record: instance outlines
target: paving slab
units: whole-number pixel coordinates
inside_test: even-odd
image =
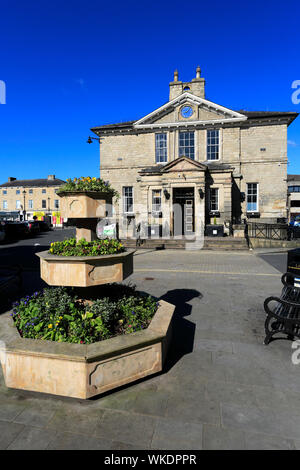
[[[137,288],[176,305],[173,338],[164,372],[87,401],[7,389],[0,371],[0,449],[121,449],[125,450],[146,449],[287,449],[300,448],[300,366],[293,365],[291,359],[291,341],[276,341],[267,346],[263,345],[265,315],[262,303],[267,296],[280,294],[281,287],[279,267],[285,264],[282,254],[261,257],[249,252],[242,253],[190,252],[175,250],[138,252],[134,258],[135,272],[128,280],[136,284]],[[38,280],[38,273],[29,273],[24,287],[35,290]]]

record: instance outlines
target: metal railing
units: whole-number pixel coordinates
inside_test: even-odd
[[[256,223],[252,222],[247,224],[248,226],[248,237],[251,238],[269,239],[276,240],[288,240],[288,224],[272,224]]]

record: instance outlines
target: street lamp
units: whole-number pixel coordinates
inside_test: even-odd
[[[48,214],[50,211],[50,197],[48,197]]]
[[[94,141],[92,140],[97,140],[100,144],[100,138],[92,137],[89,136],[87,142],[88,143],[90,144]]]
[[[23,220],[25,221],[26,212],[26,208],[25,201],[26,192],[24,189],[22,193],[23,195],[24,200],[23,211]]]

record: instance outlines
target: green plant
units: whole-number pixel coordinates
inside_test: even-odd
[[[59,188],[58,194],[66,192],[94,192],[92,191],[108,193],[114,197],[119,198],[119,193],[115,189],[111,187],[108,181],[104,181],[102,178],[91,177],[82,177],[78,178],[68,179],[64,185]]]
[[[127,334],[147,328],[158,306],[157,301],[150,296],[146,297],[135,291],[134,287],[114,286],[105,286],[104,291],[106,295],[97,299],[83,300],[78,298],[71,289],[60,287],[45,288],[43,292],[35,292],[32,296],[28,296],[13,304],[12,318],[21,336],[25,338],[48,340],[61,342],[78,343],[88,344],[106,339],[116,335]]]
[[[114,239],[105,239],[88,242],[83,238],[77,242],[75,237],[60,241],[51,243],[49,253],[51,254],[63,256],[96,256],[114,254],[120,253],[125,251],[124,247],[118,240]]]
[[[215,215],[214,217],[214,225],[218,224],[217,223],[217,220]]]

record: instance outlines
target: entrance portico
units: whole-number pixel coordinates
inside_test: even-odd
[[[142,200],[148,205],[139,214],[140,222],[150,225],[161,225],[160,231],[162,238],[177,237],[199,237],[203,236],[205,224],[210,223],[210,219],[216,217],[222,222],[231,219],[231,200],[232,170],[226,166],[210,166],[192,160],[184,156],[164,165],[158,165],[140,170],[140,185],[144,196]],[[218,191],[214,211],[210,210],[211,187],[217,187]],[[153,210],[158,208],[157,204],[153,205],[153,198],[155,194],[160,196],[159,210]],[[228,203],[224,204],[225,198]]]

